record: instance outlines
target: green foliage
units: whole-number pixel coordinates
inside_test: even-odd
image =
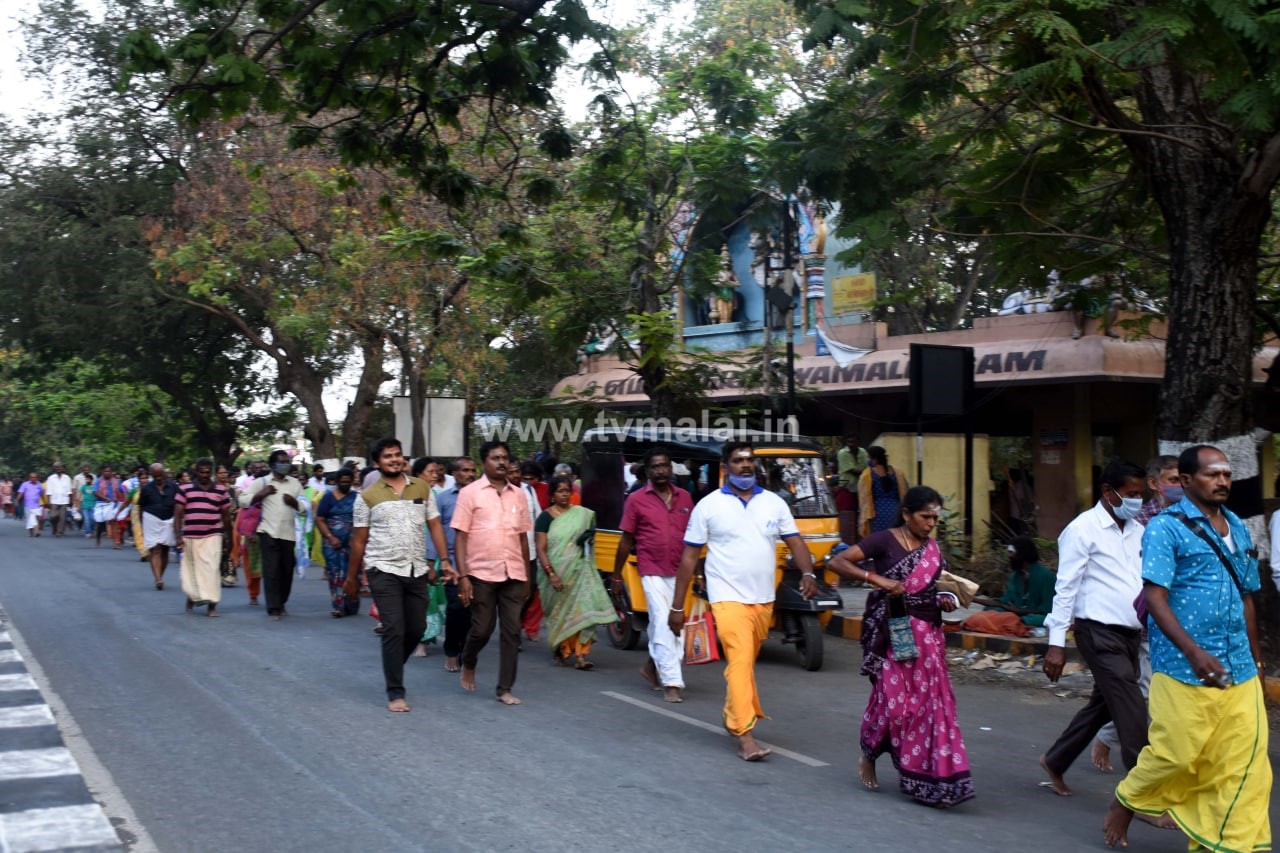
[[[68,465],[111,463],[120,466],[170,459],[189,461],[202,451],[190,423],[169,397],[155,387],[119,380],[109,368],[72,358],[50,368],[17,351],[6,351],[0,360],[0,470],[23,474],[32,469],[46,474],[54,461],[61,461]]]
[[[147,26],[120,40],[120,55],[133,75],[164,78],[177,111],[191,124],[232,119],[257,112],[279,115],[294,128],[288,144],[305,147],[329,139],[348,166],[387,165],[415,181],[419,188],[456,207],[487,193],[505,193],[505,184],[450,160],[448,137],[464,125],[467,112],[480,115],[491,105],[495,131],[518,110],[548,110],[556,72],[568,58],[567,45],[606,34],[577,0],[548,3],[493,3],[482,0],[385,0],[344,4],[267,0],[245,3],[210,3],[205,0],[179,0],[176,4],[191,23],[186,33],[172,34]],[[566,159],[573,149],[574,138],[554,122],[540,136],[541,151],[555,159]]]
[[[1160,429],[1163,435],[1206,439],[1247,430],[1249,341],[1259,256],[1280,168],[1280,83],[1280,19],[1246,0],[1165,0],[1127,6],[1086,0],[988,0],[959,4],[919,4],[903,0],[876,0],[845,9],[819,0],[797,0],[810,22],[812,43],[848,43],[851,53],[845,76],[791,117],[789,135],[811,149],[800,174],[821,197],[840,201],[844,233],[860,239],[859,254],[872,262],[891,256],[895,243],[923,244],[940,236],[943,250],[927,255],[938,265],[966,244],[982,247],[989,286],[998,292],[1042,284],[1046,270],[1056,268],[1069,280],[1104,272],[1158,297],[1168,292],[1171,329]],[[1223,331],[1239,345],[1215,349]]]

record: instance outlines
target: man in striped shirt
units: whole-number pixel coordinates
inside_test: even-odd
[[[186,597],[186,611],[192,613],[194,606],[207,605],[207,616],[217,617],[216,609],[221,597],[221,565],[223,536],[230,528],[230,496],[226,488],[213,480],[213,461],[207,457],[195,460],[193,482],[180,486],[175,500],[174,529],[184,542],[181,570],[182,587]]]

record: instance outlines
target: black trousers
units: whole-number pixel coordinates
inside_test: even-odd
[[[445,589],[447,599],[443,651],[446,657],[460,657],[470,631],[472,619],[471,610],[461,603],[456,584],[446,584]]]
[[[368,568],[367,573],[371,593],[378,610],[383,630],[381,637],[381,658],[388,700],[402,699],[406,695],[403,680],[405,663],[421,641],[426,627],[426,616],[429,600],[429,587],[425,573],[412,578]]]
[[[291,540],[276,539],[264,533],[257,533],[261,554],[262,580],[268,615],[277,615],[283,611],[290,595],[293,581],[296,562],[296,543]]]
[[[1078,618],[1075,623],[1076,645],[1094,677],[1094,689],[1086,705],[1078,712],[1045,755],[1045,764],[1055,773],[1064,774],[1074,761],[1090,744],[1100,729],[1108,722],[1114,721],[1121,746],[1121,761],[1127,770],[1136,764],[1138,754],[1148,742],[1147,705],[1138,684],[1140,673],[1139,666],[1140,630],[1108,625]]]
[[[499,674],[496,692],[499,696],[511,690],[516,679],[520,640],[521,614],[528,586],[526,581],[508,579],[501,582],[488,582],[472,578],[471,628],[459,662],[466,669],[475,669],[479,654],[491,637],[496,623],[500,623],[500,651]]]

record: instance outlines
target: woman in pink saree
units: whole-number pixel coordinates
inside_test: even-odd
[[[898,525],[871,535],[832,558],[826,565],[840,575],[875,586],[867,601],[862,630],[863,660],[861,672],[872,680],[872,692],[861,723],[859,780],[869,789],[879,788],[874,762],[887,751],[900,775],[900,790],[920,803],[944,809],[975,797],[966,751],[957,720],[954,693],[949,679],[941,614],[958,606],[952,595],[937,592],[937,580],[947,563],[931,533],[937,523],[942,502],[936,490],[921,485],[908,490],[903,498]],[[905,605],[911,643],[901,622],[891,642],[890,600]]]

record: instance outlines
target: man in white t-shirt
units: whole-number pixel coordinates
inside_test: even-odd
[[[728,477],[723,488],[706,496],[693,509],[685,535],[685,548],[677,576],[674,602],[683,602],[703,545],[707,548],[705,567],[707,589],[717,633],[726,657],[725,679],[727,687],[724,711],[725,728],[737,739],[739,758],[755,762],[772,753],[757,742],[752,729],[763,715],[755,683],[754,664],[771,624],[776,583],[776,540],[785,540],[802,575],[800,589],[807,599],[818,592],[813,565],[787,504],[777,495],[762,488],[757,481],[753,449],[750,443],[730,440],[721,450]],[[678,636],[684,629],[685,613],[673,607],[667,621],[672,632]]]
[[[45,495],[48,501],[48,510],[54,537],[62,537],[65,533],[66,522],[72,500],[73,488],[72,478],[66,474],[64,465],[58,462],[54,467],[54,473],[47,478],[44,485]]]

